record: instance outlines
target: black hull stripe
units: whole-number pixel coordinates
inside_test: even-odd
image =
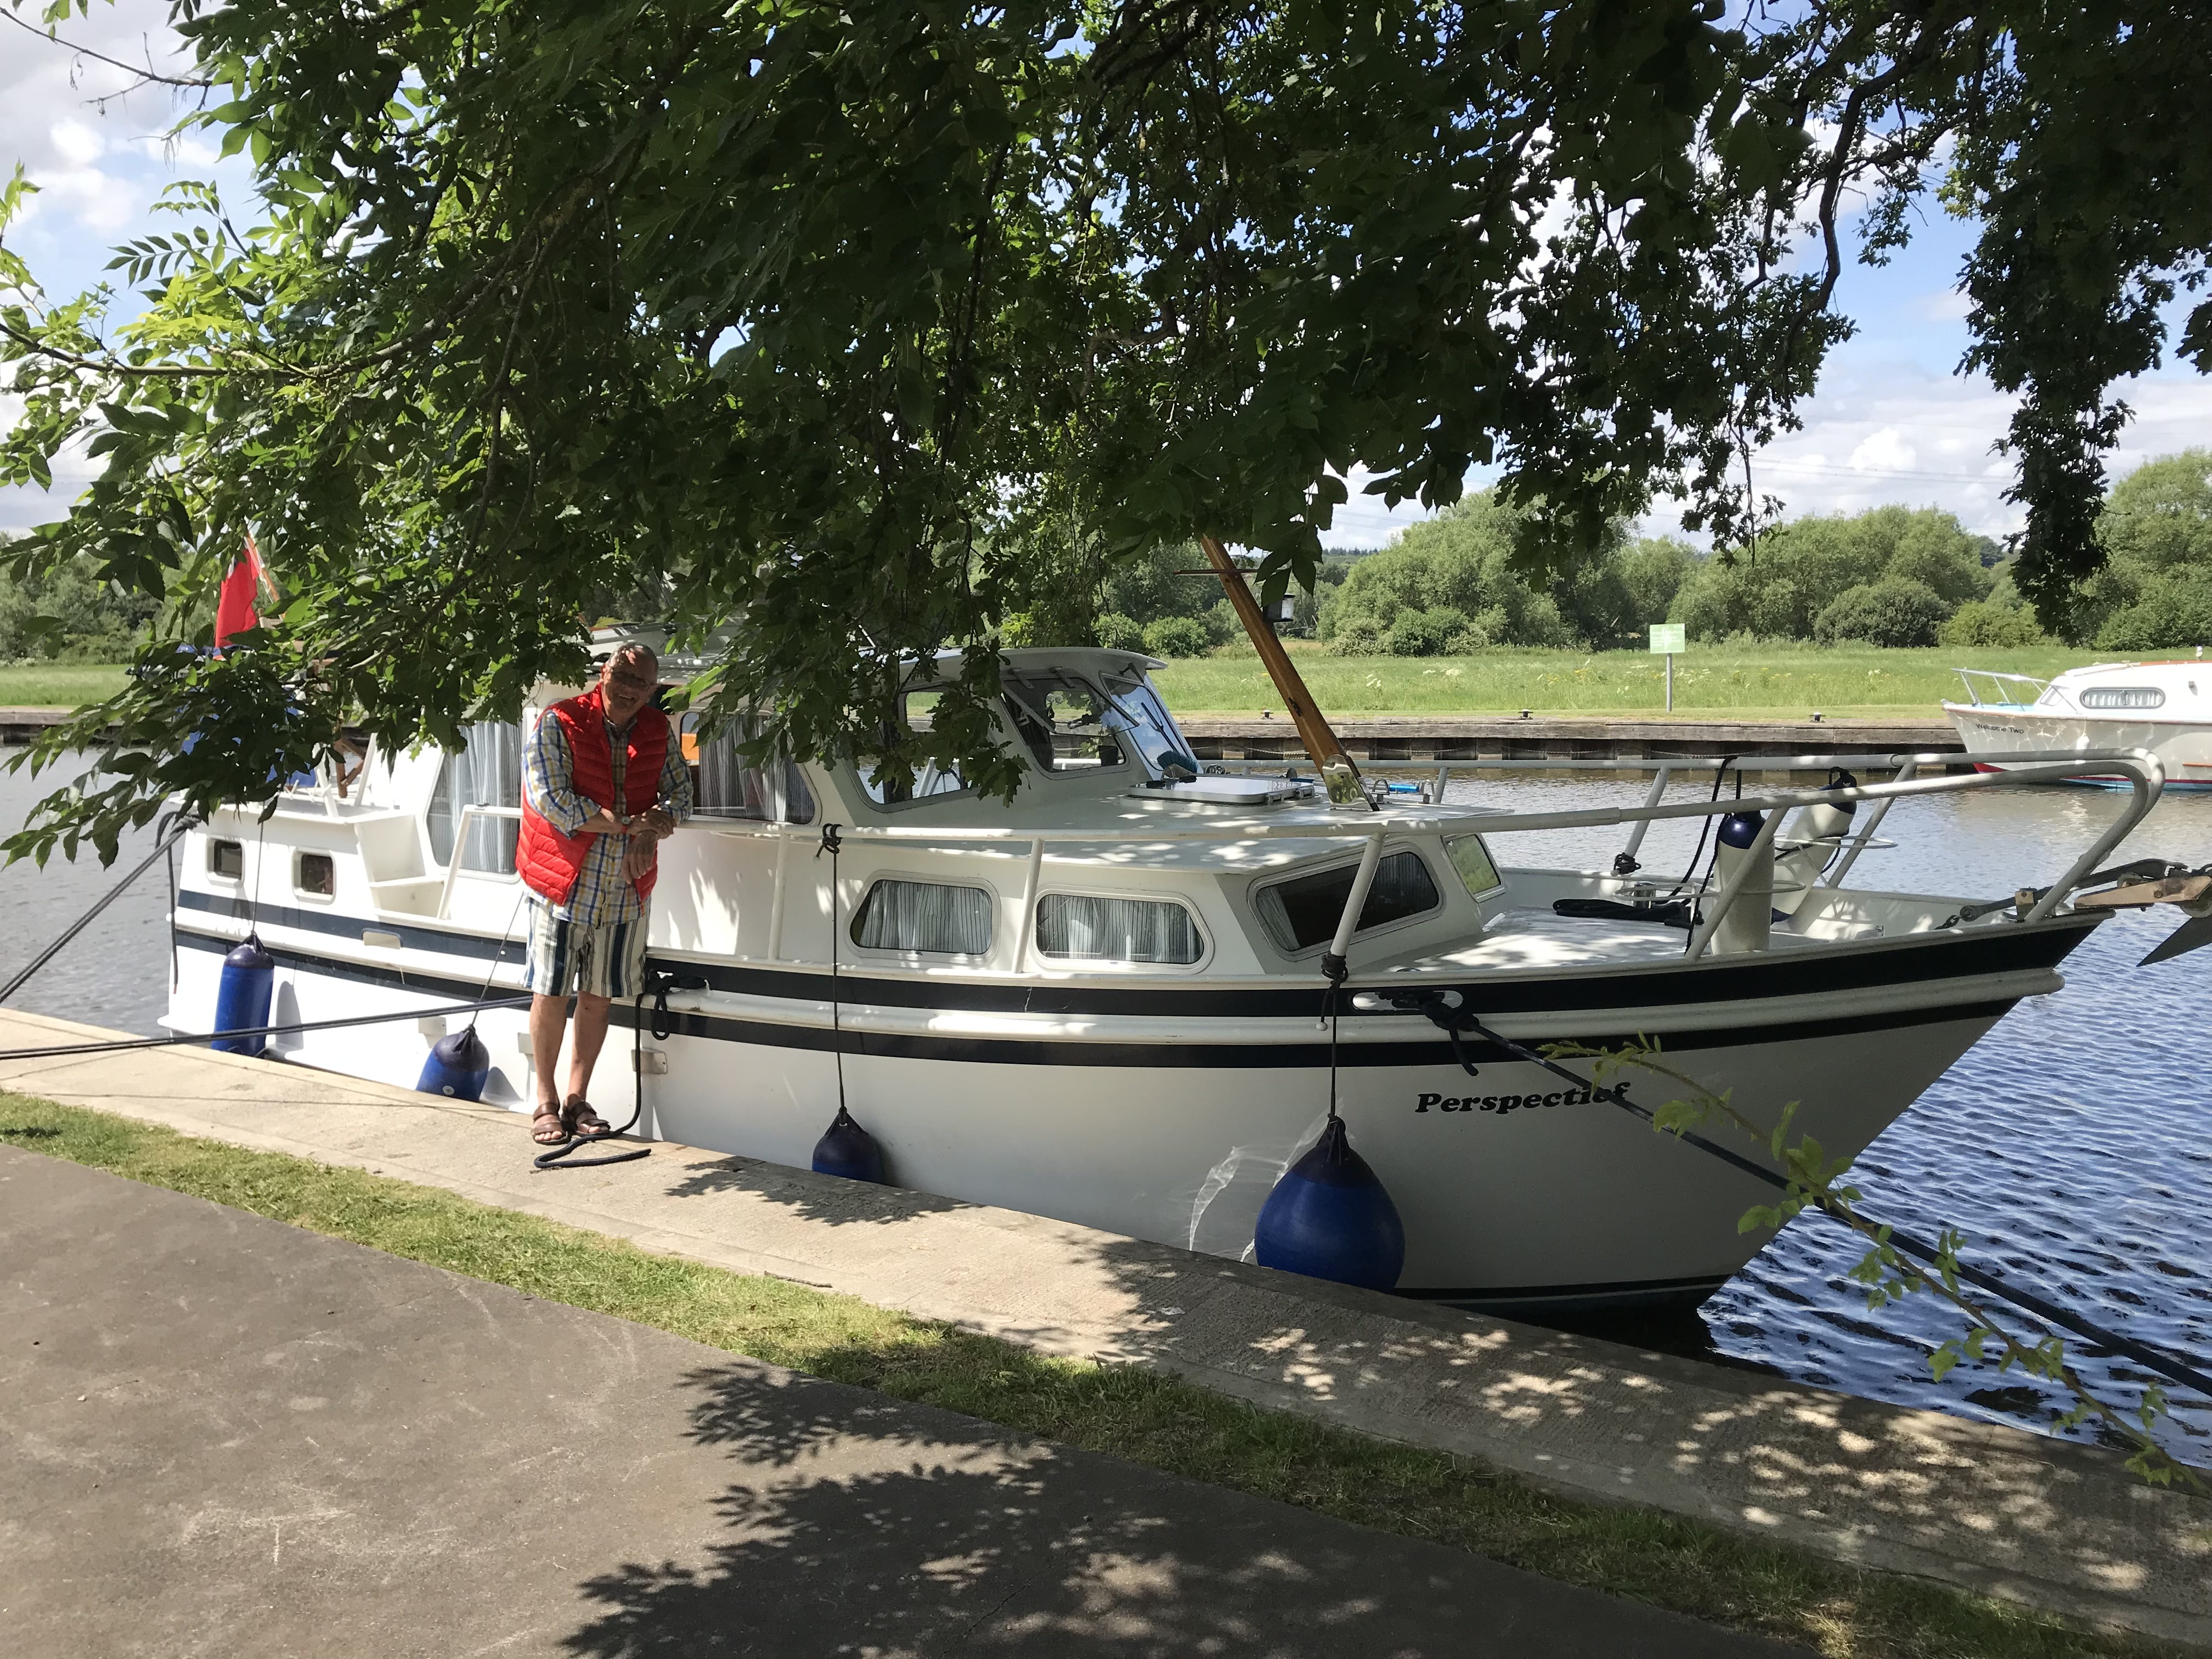
[[[1073,1038],[979,1038],[847,1030],[842,1033],[843,1052],[857,1055],[966,1063],[1144,1068],[1274,1069],[1323,1067],[1328,1063],[1328,1045],[1321,1042],[1261,1044],[1115,1042]],[[1966,1005],[1671,1034],[1664,1041],[1669,1053],[1714,1049],[2002,1018],[2016,998]],[[787,1049],[831,1052],[838,1047],[838,1035],[820,1028],[672,1010],[666,1018],[672,1035]],[[280,965],[327,976],[462,1000],[479,994],[481,983],[343,962],[273,945],[269,951]],[[1344,1044],[1338,1060],[1346,1069],[1454,1066],[1451,1044],[1441,1038],[1432,1042]],[[1624,1045],[1638,1036],[1634,1030],[1596,1030],[1547,1037],[1595,1048]],[[1508,1063],[1511,1055],[1470,1038],[1462,1046],[1478,1065]],[[179,945],[216,954],[227,951],[232,941],[180,932]],[[636,1024],[633,1005],[621,1004],[614,1011],[615,1023],[627,1029]]]
[[[1486,973],[1456,984],[1484,1017],[1571,1011],[1596,1012],[1840,992],[2048,968],[2063,962],[2096,924],[2096,917],[2037,926],[1919,935],[1810,959],[1785,955],[1717,958],[1638,969],[1591,969],[1521,977]],[[965,979],[875,978],[848,969],[842,976],[848,1002],[881,1006],[1060,1015],[1134,1015],[1252,1018],[1317,1017],[1322,992],[1317,968],[1310,987],[1245,989],[1018,983]],[[488,962],[501,953],[518,960],[523,946],[445,929],[263,904],[259,918],[269,925],[358,940],[364,927],[398,934],[406,949]],[[821,1000],[826,992],[827,969],[769,968],[655,954],[656,965],[679,975],[704,978],[713,990],[749,997]],[[180,908],[246,921],[245,900],[188,890],[179,895]],[[1425,987],[1451,982],[1424,976]]]

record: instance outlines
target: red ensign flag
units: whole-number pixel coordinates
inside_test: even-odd
[[[246,538],[242,553],[229,568],[220,590],[216,621],[215,644],[219,650],[234,636],[258,625],[258,605],[264,570],[250,532]]]

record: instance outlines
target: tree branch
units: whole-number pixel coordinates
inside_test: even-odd
[[[23,30],[76,54],[118,69],[137,77],[142,84],[161,84],[191,90],[210,90],[216,83],[208,79],[186,79],[160,74],[150,68],[150,52],[149,66],[143,69],[81,45],[64,40],[51,31],[40,29],[11,11],[0,11],[0,16]]]

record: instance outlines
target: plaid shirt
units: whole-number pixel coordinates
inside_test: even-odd
[[[594,837],[566,904],[556,904],[532,891],[531,902],[548,907],[555,917],[594,927],[634,921],[644,908],[633,884],[621,875],[628,838],[605,833]],[[572,836],[599,808],[574,788],[572,756],[565,731],[560,720],[541,716],[526,750],[525,779],[528,803],[554,830]],[[672,721],[668,749],[657,790],[658,803],[680,822],[690,816],[694,794],[680,740]],[[627,729],[607,723],[616,801],[623,799]]]

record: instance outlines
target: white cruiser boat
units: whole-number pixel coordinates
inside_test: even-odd
[[[1630,801],[1610,811],[1510,815],[1404,797],[1329,801],[1310,781],[1200,775],[1140,655],[1109,649],[1006,650],[1000,738],[1030,769],[1012,805],[979,798],[951,773],[886,789],[865,763],[741,764],[732,732],[704,741],[685,716],[698,814],[665,844],[649,937],[660,994],[625,1009],[599,1071],[601,1108],[618,1121],[640,1090],[641,1133],[802,1167],[836,1110],[839,1045],[848,1098],[900,1185],[1232,1256],[1246,1255],[1267,1191],[1322,1126],[1331,1079],[1323,953],[1348,960],[1340,1034],[1341,1115],[1407,1226],[1401,1292],[1471,1305],[1524,1308],[1703,1294],[1741,1265],[1762,1242],[1736,1223],[1770,1188],[1529,1062],[1426,1015],[1455,1000],[1516,1045],[1661,1043],[1669,1064],[1764,1117],[1798,1102],[1797,1124],[1834,1152],[1863,1148],[2020,1000],[2060,988],[2059,965],[2101,919],[2067,901],[2157,797],[2157,762],[2119,757],[2136,793],[2069,868],[2021,872],[2048,893],[1978,911],[1957,896],[1869,890],[1842,883],[1895,799],[1999,783],[1990,775],[1912,776],[1831,794],[1767,791],[1734,803]],[[299,779],[264,822],[258,803],[218,812],[184,842],[170,1024],[210,1031],[223,954],[253,929],[276,960],[275,1024],[434,1008],[520,987],[524,920],[514,860],[523,730],[566,688],[541,686],[520,723],[474,726],[462,753],[371,751],[344,775]],[[1706,886],[1694,926],[1668,925],[1636,876],[1545,866],[1543,831],[1609,822],[1632,830],[1624,869],[1650,820],[1771,808],[1735,874]],[[278,1037],[284,1060],[411,1087],[447,1018]],[[524,1010],[482,1015],[495,1068],[486,1097],[525,1111],[532,1094]],[[1850,833],[1796,838],[1782,811],[1820,799],[1860,803]],[[1631,1097],[1656,1108],[1681,1091],[1663,1076],[1630,1070]],[[936,665],[913,672],[908,714],[925,718]],[[1747,762],[1817,774],[1832,757]]]
[[[1968,701],[1942,705],[1966,748],[1992,757],[1984,764],[2002,770],[2014,754],[2142,749],[2157,756],[2172,785],[2212,787],[2212,661],[2197,658],[2151,662],[2102,664],[2069,670],[2050,680],[1984,670],[1958,669]]]

